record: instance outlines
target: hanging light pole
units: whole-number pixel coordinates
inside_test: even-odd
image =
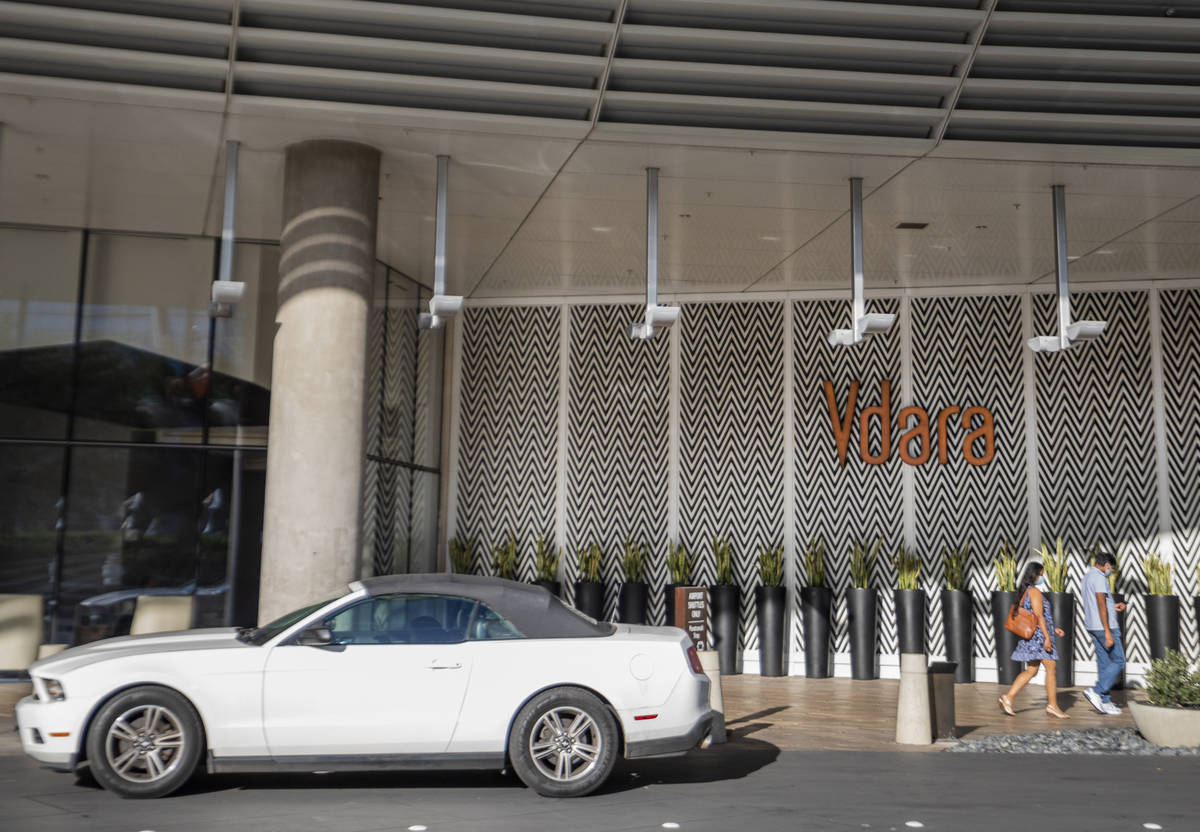
[[[827,338],[830,346],[850,346],[861,342],[866,335],[885,333],[893,326],[896,315],[889,313],[866,313],[864,292],[862,178],[850,178],[851,187],[852,273],[852,292],[851,329],[834,329]]]
[[[632,339],[647,340],[653,337],[656,331],[656,327],[665,328],[678,320],[681,309],[677,306],[662,306],[657,304],[658,254],[658,218],[659,210],[658,168],[647,168],[647,232],[646,261],[646,303],[644,319],[630,325],[629,334]]]
[[[439,155],[437,161],[434,278],[434,291],[429,303],[429,312],[420,314],[418,320],[419,329],[437,329],[443,327],[445,320],[460,312],[464,297],[445,295],[446,236],[448,175],[449,156]]]
[[[1107,325],[1107,321],[1079,321],[1072,323],[1069,288],[1065,209],[1065,187],[1061,185],[1052,185],[1054,219],[1055,260],[1058,298],[1058,333],[1054,335],[1035,336],[1027,341],[1028,347],[1036,353],[1064,351],[1077,341],[1096,339],[1103,333]]]

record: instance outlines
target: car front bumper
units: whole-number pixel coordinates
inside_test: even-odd
[[[80,736],[79,726],[82,722],[71,700],[57,701],[45,701],[29,696],[18,701],[15,711],[16,724],[23,750],[31,757],[47,768],[72,772],[77,761]]]
[[[686,733],[673,736],[627,742],[625,757],[631,759],[681,755],[700,745],[710,733],[714,716],[713,711],[708,711],[698,719]]]

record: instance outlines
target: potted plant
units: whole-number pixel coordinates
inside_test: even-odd
[[[675,626],[674,618],[675,587],[690,585],[695,556],[689,556],[683,543],[668,542],[667,566],[671,577],[671,582],[664,587],[665,626]]]
[[[1147,740],[1161,746],[1182,747],[1200,746],[1200,669],[1192,671],[1185,656],[1174,650],[1167,650],[1162,658],[1152,660],[1146,679],[1146,702],[1129,701],[1130,710],[1137,728]]]
[[[1010,658],[1018,642],[1018,636],[1004,626],[1011,607],[1018,602],[1016,587],[1018,563],[1010,544],[1006,541],[997,557],[993,559],[997,588],[991,595],[991,605],[997,674],[997,681],[1003,685],[1011,685],[1021,671],[1023,664]]]
[[[852,678],[863,680],[878,678],[877,619],[877,591],[870,586],[870,580],[884,540],[879,536],[873,546],[856,540],[851,550],[850,571],[852,586],[847,592],[848,623],[850,640]]]
[[[826,556],[825,544],[813,538],[809,543],[804,555],[806,583],[801,589],[801,607],[804,643],[806,676],[810,678],[827,678],[832,675],[830,643],[832,592],[826,584],[825,560]]]
[[[1068,592],[1069,562],[1062,538],[1058,537],[1053,552],[1044,541],[1037,553],[1042,563],[1049,588],[1049,598],[1054,626],[1063,630],[1065,634],[1057,639],[1058,659],[1056,667],[1056,677],[1059,688],[1074,686],[1075,594]]]
[[[581,548],[577,553],[578,563],[578,578],[574,584],[574,600],[576,609],[594,619],[601,621],[604,617],[604,586],[600,579],[602,555],[600,546],[593,542],[589,546]]]
[[[712,542],[716,571],[716,584],[709,587],[712,629],[718,653],[720,674],[725,675],[738,674],[738,664],[740,609],[739,589],[734,582],[731,545],[723,538],[715,535]]]
[[[1119,555],[1114,552],[1113,557],[1115,562],[1108,576],[1110,590],[1114,603],[1126,603],[1126,597],[1117,590],[1120,572],[1120,562]],[[1116,612],[1119,632],[1120,631],[1126,644],[1128,643],[1128,634],[1126,626],[1127,614],[1126,610]],[[1125,668],[1123,667],[1117,679],[1111,689],[1125,690]],[[1091,549],[1090,563],[1094,565],[1096,557],[1103,549],[1098,541]]]
[[[966,590],[970,551],[969,541],[961,547],[952,548],[944,546],[941,551],[945,585],[941,595],[942,617],[946,656],[948,660],[956,663],[955,682],[960,684],[972,682],[974,678],[973,667],[973,603],[970,593]]]
[[[535,560],[536,584],[545,588],[557,597],[561,595],[561,584],[557,579],[559,556],[555,545],[540,534],[535,542]]]
[[[925,621],[926,599],[925,592],[919,588],[920,557],[901,543],[893,559],[893,563],[897,573],[897,587],[894,593],[894,600],[897,630],[900,653],[925,653]]]
[[[495,576],[509,580],[515,579],[518,556],[518,546],[515,536],[510,534],[503,543],[497,545],[493,551],[493,571]]]
[[[449,542],[449,559],[452,572],[456,574],[470,574],[473,566],[473,552],[476,541],[473,536],[465,538],[457,536]]]
[[[759,574],[761,585],[756,590],[756,606],[759,638],[760,676],[784,676],[783,662],[784,648],[784,624],[786,608],[786,588],[782,586],[784,574],[783,546],[761,548],[758,559]]]
[[[1145,566],[1148,594],[1146,598],[1146,610],[1151,660],[1164,658],[1167,650],[1179,651],[1179,598],[1173,594],[1171,579],[1171,565],[1165,562],[1158,556],[1156,551],[1152,551],[1146,557]]]
[[[635,543],[627,536],[624,546],[624,551],[621,563],[625,578],[619,592],[618,601],[618,618],[622,623],[644,625],[647,596],[647,587],[644,581],[645,554],[643,546]]]

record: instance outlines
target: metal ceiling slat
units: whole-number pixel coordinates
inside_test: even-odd
[[[222,53],[228,44],[230,25],[130,14],[76,9],[12,2],[0,2],[0,32],[9,37],[25,37],[35,40],[49,40],[136,49],[144,46],[150,51],[176,51],[186,54],[202,53],[208,55]]]
[[[597,22],[411,5],[371,0],[342,0],[334,4],[323,0],[241,0],[242,24],[249,27],[294,29],[332,34],[375,36],[417,39],[424,34],[428,40],[444,40],[448,43],[464,42],[488,46],[503,46],[518,41],[543,50],[601,54],[612,31],[611,25]]]
[[[78,10],[90,10],[156,17],[226,24],[230,22],[233,0],[39,0],[38,5],[63,7]]]
[[[1142,116],[1136,117],[1067,113],[1037,113],[1013,111],[958,110],[953,115],[948,133],[949,138],[1000,141],[1033,141],[1068,142],[1085,144],[1193,146],[1197,144],[1197,120],[1189,118],[1157,117]]]
[[[1200,86],[1053,81],[1037,81],[1006,79],[976,79],[968,80],[959,106],[969,110],[1021,110],[1053,112],[1084,112],[1109,115],[1160,115],[1183,116],[1190,113],[1200,117]]]
[[[144,84],[211,91],[222,90],[228,64],[225,60],[188,56],[0,37],[0,70],[14,73]]]
[[[986,42],[991,45],[1032,46],[1049,46],[1122,50],[1161,49],[1186,51],[1200,45],[1200,19],[1157,17],[1108,16],[1095,14],[1079,14],[1008,12],[996,12]]]
[[[347,70],[333,70],[312,67],[238,63],[234,73],[234,91],[239,94],[310,98],[348,103],[389,103],[398,106],[438,109],[464,109],[474,112],[516,115],[556,115],[563,118],[586,118],[595,98],[594,91],[568,88]]]
[[[1018,70],[1031,68],[1080,69],[1095,71],[1128,71],[1169,73],[1175,71],[1200,72],[1200,53],[1160,52],[997,46],[983,45],[976,63],[977,70],[985,66],[991,69],[1011,69]]]
[[[603,57],[470,46],[458,46],[450,53],[444,45],[425,42],[242,27],[239,31],[238,62],[291,64],[374,71],[393,71],[403,74],[423,74],[462,78],[475,77],[484,80],[540,79],[542,84],[593,88],[606,65]]]

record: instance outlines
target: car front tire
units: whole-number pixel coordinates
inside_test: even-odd
[[[548,797],[579,797],[593,792],[609,778],[619,752],[619,734],[616,718],[608,706],[592,693],[578,688],[560,687],[540,693],[523,707],[514,721],[509,738],[509,754],[513,769],[524,783],[539,794]]]
[[[188,700],[177,692],[159,686],[143,686],[121,692],[102,706],[91,723],[87,738],[87,753],[90,769],[97,782],[108,790],[126,798],[153,798],[168,795],[183,785],[195,773],[204,745],[203,730],[199,716]]]

